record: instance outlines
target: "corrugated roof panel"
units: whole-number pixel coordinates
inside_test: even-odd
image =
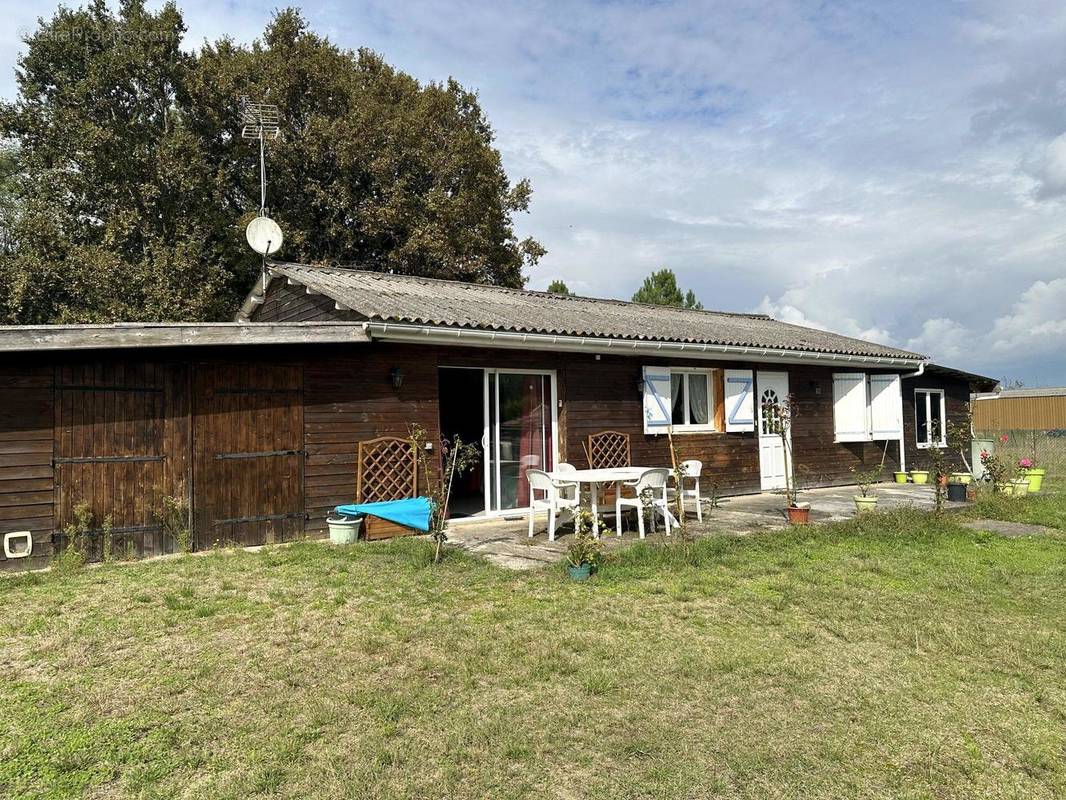
[[[275,263],[270,270],[334,299],[364,319],[487,330],[733,346],[921,360],[923,355],[820,330],[779,322],[765,315],[691,310],[604,299],[588,298],[342,268]]]

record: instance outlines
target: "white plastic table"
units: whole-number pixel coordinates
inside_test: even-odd
[[[574,471],[549,473],[552,479],[559,482],[567,482],[579,484],[588,484],[590,492],[590,501],[593,518],[593,535],[599,537],[598,517],[599,513],[599,485],[608,483],[629,482],[637,480],[641,475],[653,467],[618,467],[610,468],[582,469]],[[671,523],[676,525],[676,521],[671,513]]]

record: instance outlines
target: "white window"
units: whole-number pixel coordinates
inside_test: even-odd
[[[646,433],[666,433],[669,427],[679,433],[709,431],[714,431],[714,386],[712,370],[691,369],[667,367],[644,367],[644,402],[645,424],[644,429]]]
[[[915,409],[916,439],[918,448],[941,447],[946,447],[946,412],[944,391],[936,389],[915,389]]]
[[[847,442],[898,439],[903,436],[901,381],[899,375],[884,373],[867,374],[860,372],[834,373],[834,424],[835,442]]]

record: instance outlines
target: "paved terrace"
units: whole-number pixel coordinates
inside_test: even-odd
[[[482,521],[467,521],[449,526],[448,535],[451,542],[496,564],[516,570],[537,568],[562,560],[574,533],[570,523],[560,527],[555,542],[548,542],[546,515],[537,518],[534,539],[528,539],[528,517],[523,515],[516,519],[498,518]],[[783,496],[777,492],[721,498],[719,508],[708,509],[705,504],[703,523],[698,523],[690,510],[688,525],[691,532],[700,536],[750,533],[755,531],[787,527]],[[855,486],[844,486],[802,491],[801,500],[812,504],[811,522],[838,521],[852,517],[856,512],[853,498],[859,492]],[[934,505],[933,486],[889,483],[877,485],[876,491],[881,509],[910,505],[930,510]],[[636,530],[627,529],[621,539],[614,536],[604,538],[610,548],[624,546],[639,540]],[[634,517],[629,513],[626,520],[633,525]],[[613,513],[608,519],[608,524],[613,524]],[[649,527],[648,536],[653,538]]]

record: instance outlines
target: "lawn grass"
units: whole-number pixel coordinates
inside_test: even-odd
[[[339,548],[308,542],[259,552],[236,551],[0,581],[3,682],[0,689],[0,795],[15,797],[616,798],[1051,798],[1066,795],[1066,534],[1006,540],[904,509],[842,524],[741,537],[722,536],[686,546],[641,544],[622,552],[587,584],[570,583],[561,567],[529,574],[510,573],[456,552],[434,568],[428,543],[412,539]]]

